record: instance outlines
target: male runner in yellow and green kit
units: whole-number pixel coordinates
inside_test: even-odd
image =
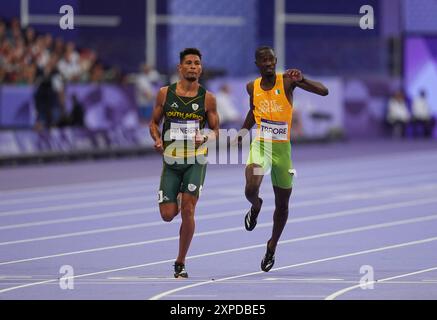
[[[262,206],[262,201],[259,197],[259,190],[264,174],[271,172],[271,177],[275,198],[275,209],[273,217],[273,224],[272,237],[268,240],[266,253],[261,262],[261,269],[266,272],[272,268],[275,260],[275,249],[288,218],[288,204],[292,189],[294,171],[291,158],[290,129],[291,131],[293,104],[292,106],[293,91],[296,87],[325,97],[328,93],[328,89],[323,84],[305,78],[300,70],[294,69],[287,70],[284,74],[276,74],[276,67],[277,60],[272,48],[264,46],[257,49],[255,55],[255,63],[259,70],[261,77],[247,84],[247,91],[250,97],[250,107],[243,125],[242,129],[250,130],[256,122],[257,126],[257,137],[252,142],[245,173],[246,177],[245,196],[252,206],[245,217],[245,228],[251,232],[256,226],[257,218]]]
[[[180,52],[180,61],[178,68],[180,79],[177,83],[161,88],[158,93],[150,124],[150,133],[155,143],[155,149],[163,155],[163,166],[158,194],[159,210],[163,220],[169,222],[181,211],[182,222],[180,227],[179,252],[174,265],[174,276],[184,278],[188,277],[185,267],[185,259],[194,233],[195,225],[194,215],[197,202],[204,183],[206,168],[206,141],[214,139],[218,136],[219,120],[216,108],[216,98],[198,83],[202,71],[201,54],[197,48],[188,48]],[[205,127],[205,122],[212,131],[207,135],[201,134],[201,130]],[[160,123],[164,118],[162,135],[159,129]]]

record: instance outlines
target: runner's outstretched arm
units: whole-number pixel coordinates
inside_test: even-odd
[[[322,96],[326,96],[329,94],[329,90],[321,83],[316,81],[310,80],[304,77],[301,71],[297,69],[288,69],[284,74],[285,77],[290,77],[293,81],[293,85],[294,87],[298,87],[306,91],[314,93]]]

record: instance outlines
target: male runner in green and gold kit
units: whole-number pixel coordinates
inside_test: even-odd
[[[293,69],[288,70],[283,74],[276,74],[276,66],[277,60],[272,48],[263,46],[257,49],[255,55],[255,63],[259,70],[261,77],[247,84],[247,91],[250,97],[250,107],[243,125],[242,129],[250,130],[257,123],[257,136],[252,143],[245,171],[246,179],[245,194],[247,199],[252,205],[244,220],[246,230],[251,231],[255,228],[258,215],[261,209],[262,201],[259,197],[259,190],[264,174],[271,172],[271,177],[275,198],[275,209],[273,217],[272,237],[268,240],[266,253],[261,262],[261,269],[267,273],[273,266],[275,250],[280,237],[288,218],[288,204],[292,189],[294,170],[292,166],[291,157],[290,131],[291,129],[293,105],[292,106],[293,91],[296,87],[325,97],[328,93],[328,89],[323,84],[305,78],[299,70]]]
[[[184,278],[188,277],[185,267],[185,259],[194,233],[195,225],[194,215],[195,207],[201,192],[205,178],[207,149],[205,145],[206,141],[214,139],[218,136],[219,120],[216,108],[216,100],[214,96],[199,84],[199,78],[202,72],[201,53],[197,48],[188,48],[180,52],[180,62],[178,66],[180,81],[169,86],[163,87],[159,90],[150,125],[150,133],[155,143],[155,149],[163,155],[163,166],[158,196],[160,213],[163,220],[169,222],[181,211],[182,222],[180,227],[179,252],[174,265],[174,276]],[[200,133],[204,129],[206,122],[211,131],[207,136]],[[162,134],[159,129],[160,123],[164,119]]]

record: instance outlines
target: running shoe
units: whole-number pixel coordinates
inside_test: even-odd
[[[245,217],[245,227],[247,231],[252,231],[255,227],[257,223],[257,218],[254,218],[254,215],[257,214],[253,209],[252,206]],[[263,201],[260,197],[259,199],[260,203],[260,209],[258,212],[258,214],[261,209],[261,208]]]
[[[182,263],[175,262],[174,267],[174,277],[177,278],[188,278],[188,275],[185,269],[185,265]]]
[[[274,250],[273,252],[268,246],[269,241],[267,244],[267,248],[266,253],[264,257],[261,262],[261,267],[262,271],[267,272],[273,267],[275,260]]]

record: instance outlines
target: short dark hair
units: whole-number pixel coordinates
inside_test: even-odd
[[[268,46],[261,46],[257,48],[255,52],[255,59],[258,60],[259,56],[260,58],[262,52],[268,50],[270,50],[274,52],[273,48],[272,48]]]
[[[200,59],[201,61],[202,57],[200,50],[196,48],[185,48],[184,50],[180,52],[180,62],[181,64],[183,60],[186,55],[197,55]]]

